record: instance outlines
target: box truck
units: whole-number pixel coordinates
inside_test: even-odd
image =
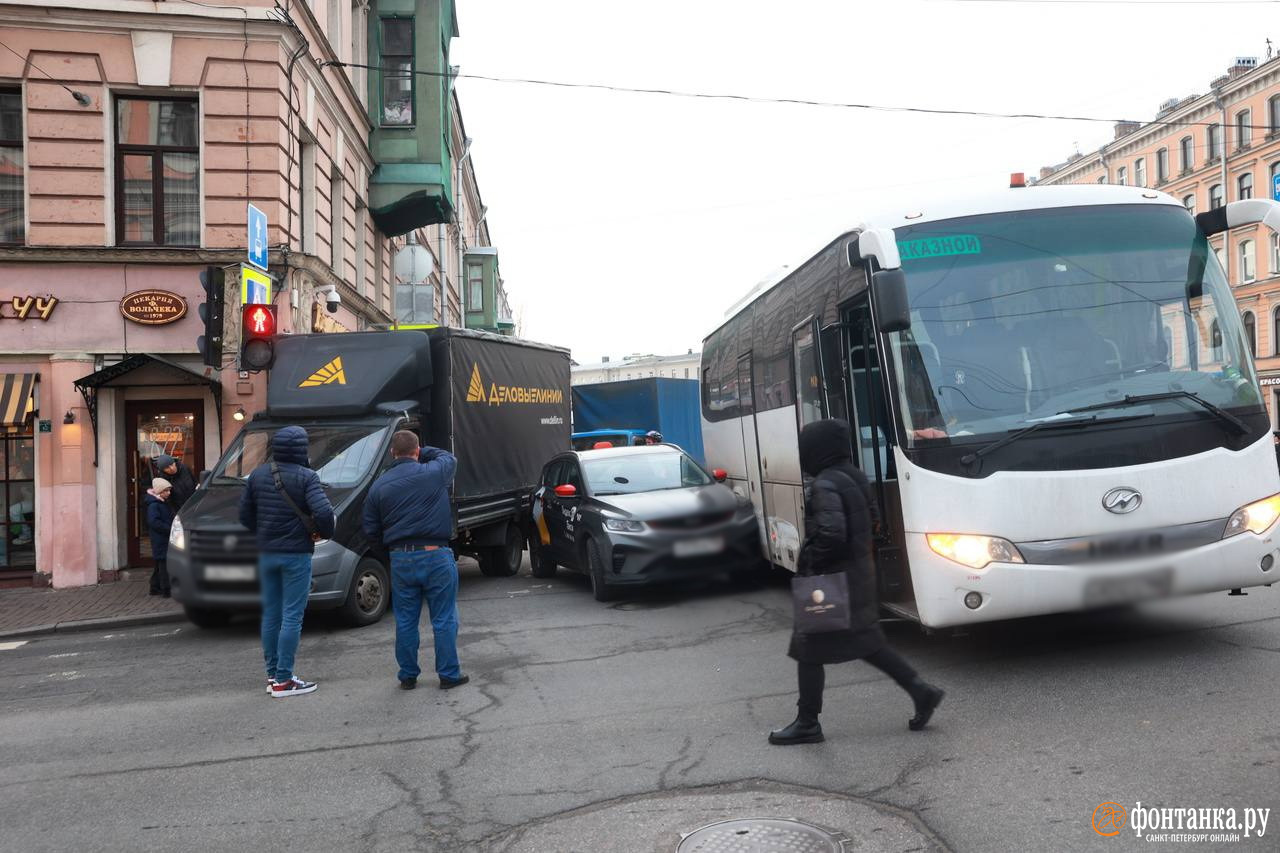
[[[573,390],[573,422],[575,449],[591,449],[595,442],[608,441],[613,444],[626,443],[627,437],[655,430],[662,434],[665,442],[677,445],[700,463],[704,462],[698,380],[655,377],[576,386]]]

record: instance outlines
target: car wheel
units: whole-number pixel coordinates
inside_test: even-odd
[[[342,620],[351,627],[362,627],[379,621],[388,608],[391,596],[388,571],[380,562],[370,557],[365,557],[359,562],[353,575],[347,598],[342,607]]]
[[[226,626],[231,618],[231,613],[223,610],[215,610],[186,606],[184,611],[188,619],[197,626],[204,629],[214,629]]]
[[[605,574],[605,565],[598,546],[594,539],[589,538],[586,543],[587,565],[593,595],[596,601],[603,602],[611,601],[615,596],[614,590],[610,588],[606,581]]]
[[[531,547],[531,573],[535,578],[546,579],[553,578],[557,571],[557,563],[550,556],[550,551],[547,546]]]
[[[513,524],[507,524],[506,536],[504,545],[484,549],[480,556],[480,567],[483,575],[493,577],[505,577],[517,574],[522,564],[524,545],[523,537],[518,527]]]

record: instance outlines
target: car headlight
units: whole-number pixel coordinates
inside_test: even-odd
[[[172,523],[169,540],[170,547],[180,551],[185,550],[185,532],[181,522],[176,516]]]
[[[927,534],[927,541],[932,551],[941,556],[974,569],[983,569],[993,562],[1012,563],[1025,563],[1023,557],[1014,545],[1006,539],[980,535],[958,534]]]
[[[1242,507],[1234,512],[1228,521],[1223,535],[1224,539],[1249,531],[1255,534],[1265,533],[1273,527],[1280,515],[1280,493]]]
[[[618,532],[631,532],[629,533],[643,532],[645,528],[642,522],[632,520],[616,518],[605,518],[604,525],[607,530]]]

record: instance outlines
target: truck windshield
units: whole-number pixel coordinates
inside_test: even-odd
[[[594,459],[583,458],[582,466],[592,496],[603,496],[711,485],[713,481],[693,459],[678,451],[640,452],[632,454],[610,454],[604,458]]]
[[[1243,325],[1221,268],[1189,212],[1172,205],[1112,205],[1034,210],[961,218],[896,229],[912,310],[912,328],[889,336],[906,447],[927,447],[948,438],[952,444],[986,443],[1044,419],[1079,410],[1102,410],[1111,401],[1133,413],[1125,398],[1141,397],[1153,416],[1217,422],[1193,397],[1222,410],[1258,410],[1262,402]],[[1102,417],[1087,430],[1115,429],[1110,418]]]
[[[307,426],[310,464],[326,487],[338,490],[350,489],[358,485],[377,463],[387,428],[372,426],[343,426],[323,427]],[[255,468],[268,461],[270,440],[276,429],[271,428],[255,429],[250,428],[237,436],[214,470],[210,486],[227,485],[244,481]]]

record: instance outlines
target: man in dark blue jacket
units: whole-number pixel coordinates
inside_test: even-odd
[[[259,576],[262,598],[262,620],[261,635],[270,695],[280,698],[314,692],[317,684],[296,678],[293,669],[304,613],[311,584],[314,542],[334,535],[334,511],[316,473],[308,468],[308,435],[302,427],[292,426],[277,430],[271,442],[272,459],[251,472],[239,506],[240,523],[257,534]]]
[[[466,684],[470,678],[461,672],[456,645],[458,622],[457,603],[458,572],[449,543],[453,531],[449,491],[457,466],[454,455],[433,447],[420,447],[416,434],[405,429],[395,433],[390,444],[394,463],[373,485],[365,501],[363,519],[365,532],[373,542],[383,542],[390,553],[392,573],[392,590],[396,624],[396,656],[399,667],[398,676],[402,689],[414,689],[419,673],[419,621],[425,595],[434,633],[435,664],[441,690]]]

